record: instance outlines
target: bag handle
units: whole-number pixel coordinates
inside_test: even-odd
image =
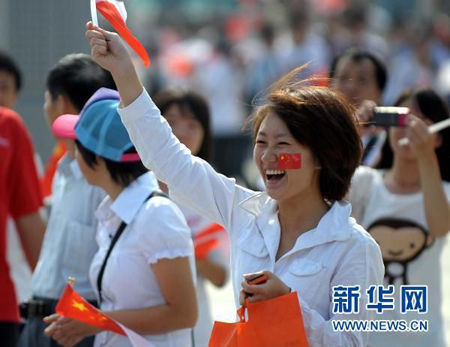
[[[97,279],[97,285],[99,300],[99,305],[102,301],[102,280],[106,266],[107,262],[112,251],[120,236],[121,236],[127,225],[123,220],[117,230],[111,242],[99,272]],[[168,198],[167,195],[159,191],[153,191],[144,201],[144,203],[150,199],[155,196],[159,196]]]

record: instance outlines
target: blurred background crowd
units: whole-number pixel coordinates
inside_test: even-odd
[[[383,99],[385,105],[390,105],[405,87],[430,86],[450,100],[450,1],[446,0],[247,0],[224,0],[220,1],[196,0],[131,0],[126,2],[128,13],[128,25],[151,53],[152,65],[148,70],[141,69],[147,88],[153,94],[168,86],[189,86],[206,97],[211,105],[215,149],[214,162],[217,169],[253,187],[255,174],[245,164],[249,139],[241,129],[244,120],[251,110],[264,96],[264,92],[271,83],[292,68],[309,62],[304,78],[312,75],[327,76],[333,57],[352,46],[362,47],[379,55],[388,67],[388,80]],[[51,66],[62,56],[71,52],[87,52],[88,48],[84,38],[84,24],[89,18],[89,1],[47,0],[36,2],[18,0],[0,2],[0,48],[8,51],[18,62],[24,76],[24,85],[17,107],[30,129],[38,152],[44,163],[50,155],[54,142],[42,120],[42,103],[45,75]]]

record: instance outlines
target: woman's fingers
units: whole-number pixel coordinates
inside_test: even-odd
[[[105,35],[99,31],[95,30],[90,30],[86,31],[86,35],[85,33],[87,39],[90,40],[94,38],[106,40]]]
[[[57,321],[60,316],[59,315],[55,313],[56,314],[53,314],[49,316],[44,317],[43,320],[46,323],[51,323]]]
[[[249,285],[245,280],[241,282],[241,285],[243,289],[243,291],[247,293],[248,294],[255,295],[253,294],[258,294],[264,291],[263,289],[264,285],[263,284],[259,284]]]
[[[53,338],[53,336],[58,328],[58,324],[55,322],[54,322],[49,325],[49,326],[44,329],[44,335],[48,336]]]
[[[356,113],[358,119],[361,124],[362,125],[366,124],[373,116],[373,111],[376,106],[376,103],[370,100],[364,100],[361,104]]]
[[[245,306],[245,299],[247,298],[247,294],[242,290],[240,292],[239,298],[239,302],[241,306]]]

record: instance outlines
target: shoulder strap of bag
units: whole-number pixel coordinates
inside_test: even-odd
[[[113,249],[119,238],[122,234],[127,225],[126,223],[122,221],[117,230],[111,242],[108,250],[104,259],[97,278],[97,286],[99,299],[99,303],[103,302],[102,301],[102,280],[108,259]],[[162,192],[158,191],[154,191],[145,199],[144,203],[153,197],[158,196],[164,197],[168,198],[168,196]]]

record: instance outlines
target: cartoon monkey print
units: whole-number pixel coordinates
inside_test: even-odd
[[[409,263],[420,256],[423,251],[431,245],[434,239],[423,227],[416,223],[409,220],[393,218],[383,218],[377,220],[369,226],[368,231],[379,245],[381,250],[385,267],[385,276],[389,284],[394,284],[394,281],[399,280],[401,285],[405,285],[409,284],[407,272]]]

